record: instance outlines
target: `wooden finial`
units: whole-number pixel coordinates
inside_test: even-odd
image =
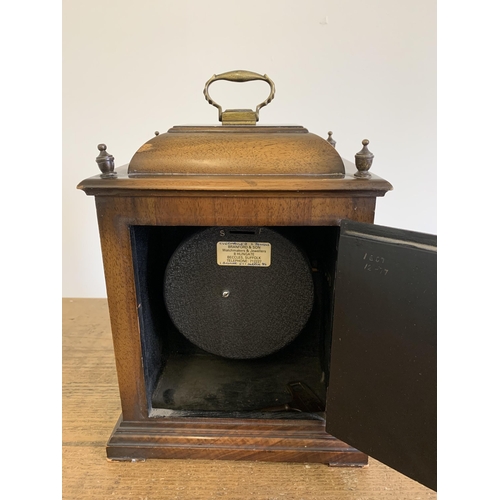
[[[354,175],[355,177],[360,178],[364,178],[366,179],[371,177],[371,175],[368,171],[372,164],[374,156],[368,149],[369,140],[365,139],[362,142],[363,146],[362,150],[358,152],[355,156],[355,164],[358,171]]]
[[[102,173],[100,178],[105,178],[116,177],[116,172],[114,172],[114,157],[106,151],[107,147],[105,144],[99,144],[97,147],[100,152],[96,160],[98,166]]]
[[[336,145],[336,141],[332,138],[333,133],[332,131],[328,131],[328,135],[327,142],[329,142],[335,149]]]

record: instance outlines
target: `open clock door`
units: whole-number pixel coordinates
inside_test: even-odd
[[[437,265],[436,236],[343,220],[340,233],[335,284],[334,313],[329,386],[328,390],[326,430],[332,435],[428,487],[437,490],[436,456],[436,398],[437,394],[436,369],[436,311]]]

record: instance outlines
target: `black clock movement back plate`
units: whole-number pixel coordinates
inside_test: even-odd
[[[228,358],[247,359],[263,357],[279,350],[296,338],[307,323],[313,307],[314,289],[310,264],[302,251],[292,242],[274,230],[262,227],[212,227],[196,233],[180,244],[170,259],[166,268],[164,284],[164,298],[170,318],[180,332],[194,344],[207,352]]]

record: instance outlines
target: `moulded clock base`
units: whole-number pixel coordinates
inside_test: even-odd
[[[368,456],[326,433],[324,420],[283,420],[185,417],[181,418],[154,418],[138,421],[125,421],[120,417],[107,445],[107,456],[109,460],[126,461],[152,459],[201,459],[323,463],[332,466],[349,466],[362,467],[368,464]]]

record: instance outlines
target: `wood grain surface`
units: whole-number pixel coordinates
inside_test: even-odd
[[[302,499],[306,500],[325,499],[367,499],[403,500],[436,499],[435,493],[371,458],[367,468],[333,468],[320,464],[243,462],[204,460],[150,460],[143,462],[110,462],[106,460],[105,445],[121,412],[107,302],[105,299],[63,299],[63,499],[188,499]]]
[[[81,181],[77,187],[83,190],[89,195],[114,195],[118,194],[130,196],[178,196],[179,192],[191,196],[215,196],[211,193],[223,192],[239,196],[253,196],[253,192],[258,191],[265,192],[273,196],[286,196],[290,192],[294,192],[296,196],[309,196],[311,192],[320,192],[325,195],[346,196],[384,196],[386,192],[392,190],[392,184],[372,173],[370,178],[355,178],[356,168],[353,163],[343,159],[346,169],[345,175],[340,174],[324,175],[205,175],[156,175],[128,176],[128,163],[115,169],[116,177],[102,179],[99,174]]]
[[[324,139],[302,128],[288,127],[194,127],[178,127],[151,139],[140,148],[131,159],[128,170],[129,174],[208,174],[212,175],[229,174],[288,174],[299,175],[344,173],[344,165],[337,151]]]

